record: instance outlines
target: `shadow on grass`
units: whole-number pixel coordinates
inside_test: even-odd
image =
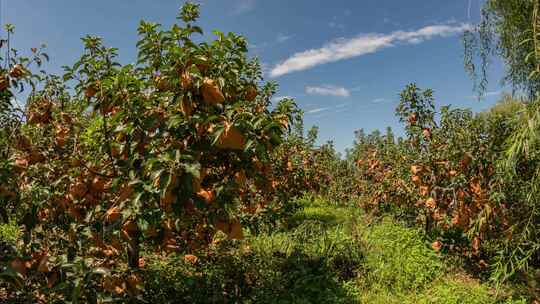
[[[348,294],[341,283],[345,279],[349,279],[355,275],[353,269],[357,266],[344,259],[334,259],[329,262],[325,257],[309,255],[297,250],[288,255],[277,251],[267,255],[260,255],[252,253],[240,255],[233,254],[210,258],[198,265],[188,265],[179,259],[158,263],[152,266],[147,274],[147,289],[145,298],[151,303],[355,303]]]

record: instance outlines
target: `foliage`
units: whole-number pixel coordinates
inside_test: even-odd
[[[262,84],[260,64],[247,58],[246,40],[239,36],[215,31],[216,41],[195,43],[193,36],[203,32],[195,23],[199,15],[198,6],[187,2],[177,16],[184,26],[176,24],[166,31],[158,24],[141,21],[139,26],[138,59],[135,65],[121,65],[117,58],[117,49],[104,46],[99,38],[89,36],[82,39],[85,47],[81,58],[61,77],[46,75],[39,77],[10,59],[11,71],[1,71],[4,78],[14,80],[0,90],[12,102],[12,90],[18,88],[23,81],[37,79],[41,86],[30,93],[21,116],[8,107],[7,113],[17,121],[16,128],[3,128],[0,139],[8,144],[0,165],[0,201],[8,212],[3,217],[16,219],[22,230],[17,252],[3,258],[0,265],[7,283],[8,297],[36,302],[100,302],[118,299],[141,299],[145,256],[153,251],[161,253],[208,251],[218,230],[231,239],[243,239],[245,215],[271,214],[277,203],[284,207],[296,193],[277,187],[271,152],[278,148],[288,132],[290,123],[299,114],[292,99],[281,101],[274,109],[270,109],[270,99],[275,90],[275,83]],[[34,59],[45,55],[33,49]]]
[[[343,225],[326,222],[327,217],[323,216],[318,220],[314,217],[289,230],[249,237],[243,245],[233,247],[223,244],[228,250],[207,256],[199,256],[196,264],[189,264],[180,257],[172,256],[161,262],[158,256],[149,267],[154,275],[148,282],[152,285],[148,290],[147,299],[162,303],[169,303],[171,299],[181,299],[188,302],[197,303],[312,303],[321,301],[331,303],[356,303],[350,293],[354,290],[352,283],[362,261],[361,251],[355,241],[351,238],[350,227],[346,229]],[[301,207],[296,213],[313,214],[315,209],[322,213],[330,211],[326,202],[320,204],[302,201]],[[344,223],[348,217],[348,210],[340,210],[336,215],[340,217],[339,222]]]
[[[531,97],[535,97],[540,88],[538,81],[540,70],[540,44],[538,43],[540,35],[539,27],[540,23],[539,6],[538,0],[488,0],[483,4],[481,22],[475,27],[464,35],[465,57],[465,68],[479,81],[478,86],[480,96],[485,92],[487,85],[487,69],[492,56],[498,56],[503,60],[506,66],[506,74],[504,81],[512,85],[515,89],[522,90]]]
[[[384,287],[389,292],[395,292],[397,293],[409,290],[418,290],[434,279],[442,274],[443,265],[435,253],[426,246],[425,241],[421,238],[422,234],[415,229],[407,228],[403,228],[398,225],[393,225],[388,222],[384,222],[372,228],[363,237],[365,238],[364,242],[368,248],[363,249],[367,253],[364,267],[367,268],[368,275],[364,278],[365,282],[371,286],[377,286]]]
[[[447,107],[436,109],[429,90],[421,92],[415,85],[410,85],[403,91],[397,114],[405,126],[407,137],[396,142],[389,141],[377,134],[369,138],[364,136],[358,139],[354,152],[362,175],[360,187],[367,199],[362,207],[375,213],[388,212],[409,225],[420,225],[432,239],[433,250],[459,254],[469,260],[473,269],[480,271],[490,269],[492,278],[499,283],[520,273],[527,273],[529,266],[537,268],[538,237],[537,208],[534,176],[538,165],[533,142],[528,145],[530,153],[524,158],[521,150],[512,166],[516,170],[509,174],[507,144],[516,142],[515,137],[520,128],[534,104],[526,105],[508,97],[490,111],[475,115],[469,110],[454,109]],[[526,280],[536,280],[531,276],[525,274]]]

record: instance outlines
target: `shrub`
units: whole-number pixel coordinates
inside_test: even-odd
[[[25,65],[30,60],[22,59],[23,67],[9,61],[10,71],[2,70],[0,82],[8,77],[13,81],[0,88],[2,119],[6,115],[15,122],[8,133],[0,132],[0,141],[8,143],[8,148],[0,147],[3,158],[0,162],[0,201],[4,218],[15,218],[21,229],[21,245],[16,253],[0,261],[4,278],[9,277],[9,292],[16,298],[30,298],[34,301],[67,301],[99,302],[108,299],[139,299],[144,285],[141,267],[148,252],[192,252],[208,250],[217,231],[221,231],[231,239],[242,239],[246,214],[269,214],[288,203],[290,195],[277,187],[271,159],[273,150],[279,147],[297,110],[292,100],[281,101],[273,110],[269,108],[276,85],[262,83],[261,70],[257,61],[248,59],[246,39],[236,35],[217,32],[215,41],[195,43],[194,35],[203,33],[196,24],[199,14],[198,6],[187,2],[177,18],[182,22],[165,31],[160,25],[142,21],[139,27],[138,56],[136,64],[122,65],[118,62],[116,49],[104,46],[99,38],[90,36],[83,38],[85,48],[81,58],[60,77],[34,74]],[[26,80],[36,80],[40,84],[29,95],[25,109],[19,112],[12,109],[13,93]],[[36,49],[33,55],[40,60],[42,54]]]

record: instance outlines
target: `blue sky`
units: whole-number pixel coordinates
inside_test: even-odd
[[[450,104],[478,111],[489,107],[496,101],[502,90],[498,84],[504,70],[496,61],[490,69],[491,81],[485,101],[477,102],[473,96],[472,82],[463,68],[463,48],[460,40],[462,31],[478,20],[481,0],[364,0],[360,1],[344,0],[203,0],[200,23],[208,35],[214,29],[242,34],[249,40],[251,55],[259,57],[264,66],[266,78],[277,81],[281,87],[276,97],[293,96],[305,113],[306,128],[315,124],[320,127],[321,141],[333,140],[338,150],[342,151],[352,143],[354,130],[362,128],[368,131],[392,126],[399,135],[401,129],[394,115],[399,93],[409,82],[416,82],[420,88],[433,88],[438,105]],[[96,0],[92,1],[72,0],[21,0],[13,1],[1,0],[1,23],[11,22],[16,25],[15,47],[24,51],[45,42],[52,61],[46,66],[50,72],[61,73],[60,66],[72,64],[80,54],[82,47],[80,37],[89,34],[101,36],[107,45],[119,48],[122,62],[133,62],[135,57],[136,28],[141,19],[161,23],[167,26],[174,22],[181,0]]]

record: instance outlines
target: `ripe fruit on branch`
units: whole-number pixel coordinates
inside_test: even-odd
[[[470,164],[472,160],[472,158],[471,154],[467,152],[467,153],[464,154],[462,160],[460,161],[460,165],[463,170],[467,169]]]
[[[428,198],[425,203],[426,207],[430,208],[431,209],[435,209],[437,206],[437,204],[434,198]]]
[[[420,186],[420,192],[422,196],[427,196],[429,193],[429,187],[427,186]]]
[[[187,71],[183,71],[185,72],[182,72],[180,82],[181,82],[181,86],[184,90],[188,90],[192,88],[193,82],[191,75]]]
[[[201,92],[203,97],[203,100],[206,104],[211,105],[215,105],[223,103],[225,100],[225,98],[222,92],[217,83],[213,80],[209,78],[205,78],[203,81],[201,88]]]
[[[170,89],[170,84],[167,78],[163,76],[159,76],[159,75],[154,77],[154,80],[157,90],[161,92],[166,91]]]
[[[98,194],[104,191],[106,182],[104,178],[98,176],[93,179],[90,187],[92,191]]]
[[[423,168],[422,166],[414,165],[412,166],[411,167],[411,171],[414,175],[418,175],[419,173],[423,172]]]
[[[246,177],[245,172],[243,169],[235,174],[235,179],[236,183],[242,186],[246,184]]]
[[[228,123],[226,123],[223,131],[220,135],[218,140],[216,144],[217,147],[222,149],[243,150],[245,146],[246,142],[244,137],[238,128]]]
[[[440,251],[442,247],[442,243],[439,241],[434,241],[432,244],[433,251],[434,249],[437,253],[438,252]]]
[[[0,77],[0,89],[1,91],[6,90],[9,86],[10,85],[9,80],[7,76],[4,75]]]
[[[193,265],[197,264],[198,260],[198,257],[194,255],[190,254],[188,254],[184,256],[184,261],[188,263]]]
[[[413,113],[409,116],[408,121],[410,125],[415,125],[417,121],[418,117],[417,118],[417,113]]]
[[[10,262],[10,264],[11,268],[23,276],[25,276],[27,272],[27,265],[22,259],[18,258],[17,258]]]
[[[97,93],[97,87],[95,85],[91,85],[86,88],[84,93],[87,98],[91,98],[95,96]]]
[[[230,223],[222,220],[218,220],[215,224],[215,227],[219,230],[226,234],[230,239],[234,239],[239,240],[243,239],[243,232],[242,227],[239,221],[238,220],[234,220]]]
[[[16,79],[20,79],[25,74],[25,70],[23,66],[19,64],[17,64],[13,66],[9,73],[9,76],[14,78]]]
[[[257,88],[253,85],[249,85],[246,91],[246,95],[245,99],[248,101],[254,101],[258,95]]]
[[[427,139],[429,139],[431,136],[431,129],[429,128],[424,128],[423,131],[423,136]]]
[[[208,204],[209,204],[213,203],[215,199],[215,195],[213,191],[210,191],[202,189],[203,190],[201,190],[197,192],[197,196],[203,199]]]
[[[413,175],[412,178],[413,183],[419,186],[421,183],[422,182],[420,177],[416,175]]]
[[[121,215],[120,208],[119,208],[115,206],[107,210],[106,215],[106,221],[107,223],[111,223],[117,221],[120,217]]]

